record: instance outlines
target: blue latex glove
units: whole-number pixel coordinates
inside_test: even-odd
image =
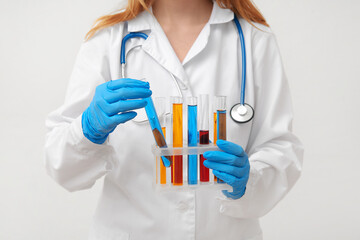
[[[222,140],[217,140],[217,146],[223,151],[206,151],[203,155],[207,160],[204,161],[204,166],[212,169],[215,176],[222,180],[226,183],[233,187],[233,192],[228,192],[227,190],[223,190],[224,195],[228,197],[228,198],[237,199],[241,198],[244,195],[249,176],[250,168],[248,157],[242,147],[234,143],[228,141]]]
[[[146,106],[146,100],[142,98],[150,97],[152,93],[149,87],[149,83],[138,80],[125,78],[107,82],[97,86],[93,99],[89,107],[84,112],[82,116],[82,125],[84,136],[94,143],[100,144],[104,143],[108,136],[119,124],[124,123],[134,118],[137,114],[133,110],[141,108]]]

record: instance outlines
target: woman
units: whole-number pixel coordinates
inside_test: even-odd
[[[105,176],[103,190],[88,239],[263,239],[258,219],[270,211],[292,187],[300,175],[303,151],[301,144],[291,132],[292,112],[289,90],[275,38],[264,19],[249,0],[219,0],[215,2],[207,0],[153,0],[129,0],[128,6],[123,11],[113,15],[101,17],[87,36],[87,40],[81,47],[68,88],[65,103],[48,117],[47,124],[49,131],[46,144],[46,167],[49,174],[61,185],[70,191],[90,188],[100,177]],[[167,97],[180,95],[169,73],[174,75],[184,97],[203,94],[228,96],[228,107],[240,102],[241,48],[237,31],[233,21],[234,17],[238,17],[244,33],[247,58],[247,79],[246,94],[247,102],[254,107],[256,113],[252,121],[244,124],[238,124],[228,118],[228,141],[219,141],[218,145],[224,152],[208,152],[204,155],[207,159],[204,164],[233,188],[232,192],[217,192],[200,189],[195,191],[156,193],[152,187],[153,159],[150,147],[154,142],[149,126],[131,121],[137,115],[134,111],[145,106],[144,98],[151,96]],[[120,79],[121,71],[119,56],[122,38],[129,32],[143,32],[150,36],[146,39],[130,39],[125,48],[133,50],[127,56],[126,76],[132,79]]]

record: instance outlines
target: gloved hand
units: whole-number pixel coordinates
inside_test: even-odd
[[[212,169],[215,176],[222,180],[226,183],[233,187],[233,192],[228,192],[227,190],[223,190],[224,195],[228,197],[228,198],[237,199],[241,198],[244,195],[249,176],[250,168],[248,157],[242,147],[234,143],[228,141],[222,140],[217,140],[217,146],[224,152],[218,151],[206,151],[203,155],[207,160],[204,161],[204,166]]]
[[[118,124],[124,123],[134,118],[137,114],[133,110],[141,108],[146,106],[146,100],[142,98],[150,97],[152,93],[149,87],[149,83],[138,80],[125,78],[121,79],[110,81],[97,86],[93,99],[89,107],[84,112],[82,115],[82,128],[85,137],[94,143],[100,144],[104,143],[110,133],[114,131]]]

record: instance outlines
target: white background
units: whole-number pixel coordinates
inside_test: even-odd
[[[261,219],[265,240],[344,239],[351,240],[360,239],[359,225],[360,221],[360,157],[360,113],[359,109],[360,99],[360,0],[255,0],[257,4],[270,24],[277,37],[293,95],[295,114],[294,129],[303,142],[306,150],[302,177],[287,197],[276,206],[268,215]],[[119,0],[59,0],[55,1],[41,0],[0,0],[0,191],[0,239],[8,240],[35,239],[39,240],[86,239],[91,220],[101,188],[101,180],[90,190],[70,194],[57,185],[46,175],[43,164],[43,149],[45,134],[44,120],[47,114],[62,104],[67,83],[82,39],[96,17],[107,13],[119,7]]]

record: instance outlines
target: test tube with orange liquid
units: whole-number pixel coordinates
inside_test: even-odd
[[[155,106],[156,110],[159,115],[159,119],[162,131],[165,139],[166,139],[166,119],[165,115],[166,109],[166,98],[162,97],[156,97],[155,100]],[[166,184],[166,168],[164,165],[163,161],[160,161],[156,160],[157,162],[160,166],[156,165],[156,168],[160,173],[156,172],[157,178],[157,183],[158,181],[158,175],[160,179],[160,184]]]
[[[183,99],[180,97],[171,97],[172,101],[173,121],[172,127],[173,131],[173,147],[183,147]],[[174,157],[173,155],[172,170],[172,181],[173,185],[183,185],[183,156],[181,155],[175,155]]]
[[[226,96],[216,96],[215,99],[215,106],[217,110],[216,115],[217,119],[216,122],[217,140],[221,139],[222,140],[226,140]],[[218,183],[225,183],[220,179],[216,179]]]

